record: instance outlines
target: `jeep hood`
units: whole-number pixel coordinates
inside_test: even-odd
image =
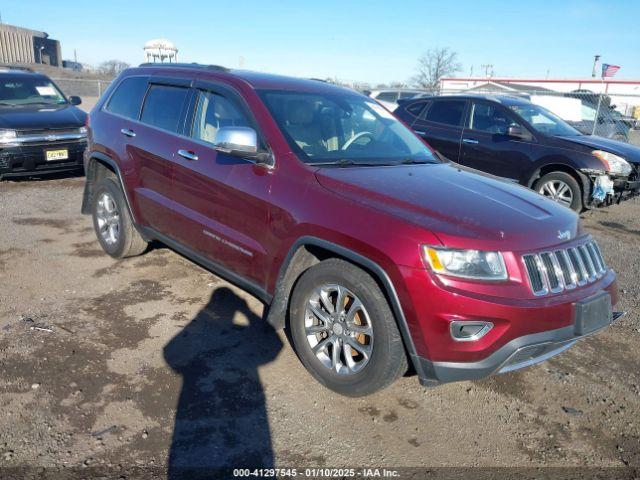
[[[597,149],[609,152],[620,156],[629,162],[638,164],[640,161],[640,148],[631,144],[624,142],[591,135],[578,135],[574,136],[561,136],[555,137],[571,143],[588,147],[593,150]]]
[[[438,237],[443,244],[455,248],[472,248],[508,251],[522,251],[539,249],[559,244],[583,234],[579,218],[573,211],[521,186],[453,164],[431,164],[414,166],[322,168],[316,171],[316,177],[321,185],[339,195],[368,206],[373,210],[395,216],[429,231]]]

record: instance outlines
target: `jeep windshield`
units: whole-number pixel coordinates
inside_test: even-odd
[[[322,166],[374,166],[408,164],[440,163],[430,149],[387,110],[371,99],[357,95],[294,92],[290,91],[261,91],[260,95],[293,150],[301,160],[308,164]]]
[[[510,109],[514,111],[530,124],[536,131],[545,134],[561,136],[577,136],[582,135],[579,131],[574,128],[565,121],[548,110],[535,104],[519,104],[510,105]]]
[[[0,76],[0,106],[16,106],[40,104],[51,105],[66,104],[67,102],[64,96],[56,86],[46,78],[19,76],[10,76]]]

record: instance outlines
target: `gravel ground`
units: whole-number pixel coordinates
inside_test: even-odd
[[[303,369],[281,331],[276,333],[260,322],[262,305],[254,298],[162,246],[134,259],[115,261],[101,252],[88,218],[79,214],[83,181],[82,177],[0,183],[0,448],[0,475],[81,476],[166,477],[169,457],[175,466],[198,467],[273,465],[280,467],[599,467],[624,478],[640,477],[640,320],[636,306],[640,295],[640,200],[585,214],[584,223],[597,239],[609,263],[619,274],[622,308],[630,313],[609,329],[583,341],[561,356],[530,369],[476,382],[463,382],[426,390],[413,377],[407,377],[381,393],[362,399],[342,398],[321,387]],[[169,478],[183,478],[172,470]]]

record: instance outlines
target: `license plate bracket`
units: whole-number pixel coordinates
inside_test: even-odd
[[[612,323],[613,316],[611,298],[607,292],[602,291],[586,299],[579,301],[574,304],[574,330],[576,335],[585,335]]]

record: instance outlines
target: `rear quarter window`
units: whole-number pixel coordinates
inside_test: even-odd
[[[465,110],[466,101],[462,100],[448,100],[444,101],[434,101],[425,116],[425,120],[436,123],[452,126],[461,126]]]
[[[425,109],[426,105],[430,102],[424,101],[417,101],[419,102],[415,102],[411,103],[405,107],[405,111],[414,117],[419,117],[422,112]]]
[[[133,119],[137,119],[139,115],[141,106],[147,87],[147,77],[131,77],[125,79],[119,84],[106,105],[105,110],[109,112]]]

